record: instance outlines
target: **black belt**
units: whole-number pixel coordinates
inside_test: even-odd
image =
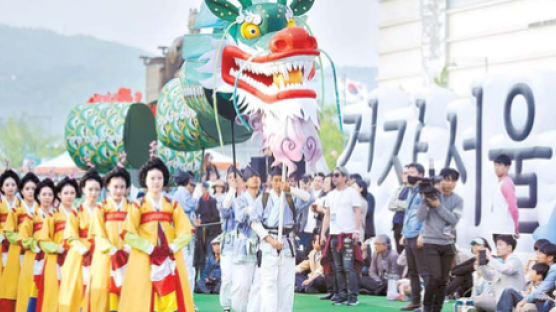
[[[274,235],[278,235],[278,228],[272,227],[268,227],[263,224],[263,226],[269,233]],[[295,254],[294,250],[293,245],[289,237],[287,237],[286,240],[288,244],[288,246],[293,257],[295,258]],[[289,236],[289,234],[293,232],[293,229],[291,228],[283,228],[283,232],[282,235],[284,236]],[[280,253],[280,251],[277,252]]]
[[[274,235],[278,235],[278,228],[274,227],[270,227],[266,226],[263,223],[263,226],[269,233]],[[287,236],[291,233],[293,232],[293,228],[283,228],[283,232],[282,234],[283,236]]]

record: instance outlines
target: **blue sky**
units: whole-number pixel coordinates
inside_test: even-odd
[[[123,43],[156,53],[158,46],[168,45],[178,36],[187,30],[187,17],[190,8],[200,6],[201,0],[50,0],[0,0],[0,23],[20,27],[42,28],[69,35],[78,34],[90,35],[101,39]],[[316,0],[313,8],[309,13],[309,22],[321,48],[326,49],[338,65],[377,66],[378,37],[377,31],[378,15],[378,7],[377,0]]]

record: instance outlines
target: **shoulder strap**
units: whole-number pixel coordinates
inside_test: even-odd
[[[268,202],[269,197],[269,193],[268,192],[264,192],[262,195],[262,197],[263,211],[266,207]]]
[[[418,193],[418,190],[415,188],[411,194],[412,195],[407,195],[410,196],[409,199],[407,207],[407,209],[408,211],[411,206]]]
[[[297,219],[295,206],[291,193],[287,193],[285,196],[286,200],[291,211],[293,216],[294,222],[295,223],[297,223]]]
[[[291,211],[293,215],[294,222],[295,222],[297,217],[296,214],[295,205],[292,197],[291,194],[286,194],[286,200]],[[266,207],[268,202],[269,197],[269,193],[268,192],[264,192],[262,195],[262,197],[263,211]]]

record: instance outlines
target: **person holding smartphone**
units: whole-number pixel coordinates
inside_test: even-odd
[[[490,250],[490,247],[485,238],[477,237],[470,241],[472,257],[465,260],[452,267],[450,271],[452,278],[448,284],[446,293],[448,296],[452,296],[456,298],[469,296],[469,292],[474,293],[474,292],[480,294],[484,283],[481,283],[482,279],[475,271],[476,255],[482,250],[485,254],[485,261],[486,259],[486,253],[484,250],[485,247]],[[457,251],[456,254],[465,254],[461,251]]]
[[[514,253],[517,243],[513,235],[495,235],[496,249],[496,256],[492,255],[490,251],[486,247],[482,247],[476,257],[476,269],[483,277],[487,281],[491,283],[490,290],[483,294],[473,298],[475,307],[481,310],[489,312],[495,312],[497,303],[505,288],[513,288],[519,291],[524,290],[525,284],[522,261]]]
[[[547,296],[554,287],[556,279],[556,266],[555,262],[556,256],[556,245],[549,243],[541,246],[537,264],[543,264],[548,265],[549,269],[542,281],[527,294],[519,293],[515,289],[509,288],[505,288],[497,304],[497,312],[509,312],[514,311],[524,311],[528,309],[528,306],[535,305],[538,311],[547,311],[554,306],[554,300]]]

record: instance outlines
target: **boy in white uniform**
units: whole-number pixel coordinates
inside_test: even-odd
[[[301,212],[301,207],[294,204],[293,196],[305,201],[310,199],[309,193],[296,188],[290,188],[287,182],[282,182],[281,178],[282,174],[280,166],[271,169],[272,183],[272,189],[258,198],[255,208],[251,215],[251,226],[258,235],[261,241],[262,260],[260,270],[261,276],[261,311],[270,312],[289,312],[293,310],[293,304],[295,280],[295,246],[293,230],[296,218]],[[283,236],[278,238],[278,233],[280,209],[283,209]],[[282,191],[284,194],[283,205],[280,207]]]

